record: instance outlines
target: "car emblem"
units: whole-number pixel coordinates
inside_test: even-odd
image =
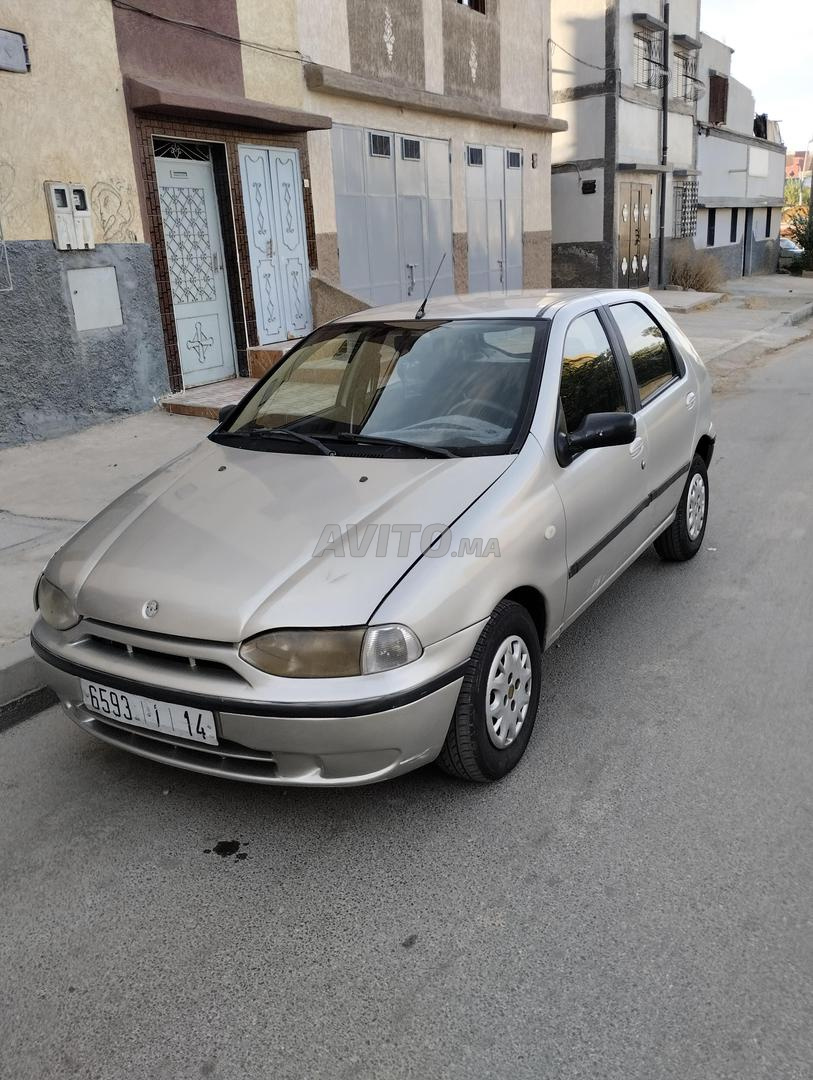
[[[151,618],[155,616],[159,609],[159,603],[155,600],[149,600],[144,604],[143,611],[144,617]]]

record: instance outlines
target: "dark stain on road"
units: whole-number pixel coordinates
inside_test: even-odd
[[[413,933],[403,940],[401,943],[404,948],[408,949],[414,946],[417,940],[418,936],[417,934]]]
[[[224,859],[235,855],[235,861],[247,859],[247,852],[238,850],[242,847],[248,846],[235,839],[231,840],[223,840],[218,842],[211,848],[204,849],[204,854],[215,854]]]

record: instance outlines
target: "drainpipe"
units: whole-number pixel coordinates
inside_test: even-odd
[[[669,40],[670,5],[667,1],[663,7],[663,20],[664,24],[662,60],[664,65],[661,110],[661,155],[660,162],[663,169],[661,174],[659,208],[658,234],[659,238],[658,267],[658,283],[661,288],[664,284],[665,233],[667,181],[666,172],[668,149],[668,126],[670,41]]]

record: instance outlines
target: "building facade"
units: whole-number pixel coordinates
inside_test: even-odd
[[[764,115],[755,116],[754,97],[750,90],[730,75],[732,48],[702,33],[699,76],[708,90],[699,103],[697,121],[698,205],[693,247],[715,256],[727,278],[776,270],[778,264],[781,212],[784,201],[785,150],[777,124]]]
[[[0,97],[12,106],[0,113],[0,206],[9,268],[9,287],[0,294],[0,378],[9,404],[0,441],[51,435],[112,415],[148,407],[165,392],[261,372],[279,355],[276,347],[328,318],[371,304],[422,297],[438,266],[437,293],[542,286],[550,283],[550,170],[552,134],[566,125],[552,118],[546,60],[550,28],[548,0],[227,0],[201,6],[182,0],[65,0],[59,28],[38,5],[12,0],[7,26],[27,37],[29,70],[0,71]],[[92,35],[65,35],[70,23],[93,27]],[[76,243],[59,249],[67,229]]]
[[[553,283],[559,285],[646,287],[669,283],[672,262],[702,248],[712,250],[727,275],[758,272],[775,267],[779,217],[771,208],[782,204],[782,187],[774,157],[783,150],[776,126],[765,117],[754,118],[754,103],[749,91],[730,77],[731,50],[700,33],[699,0],[586,0],[578,5],[552,0],[551,78],[554,115],[569,122],[569,130],[554,141],[552,191],[553,217]]]

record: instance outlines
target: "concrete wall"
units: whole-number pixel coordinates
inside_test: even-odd
[[[0,416],[0,447],[40,438],[56,436],[117,416],[150,408],[168,387],[163,342],[151,250],[144,244],[110,244],[91,252],[58,252],[49,240],[10,242],[8,252],[13,291],[0,294],[0,384],[4,403]],[[124,324],[111,328],[77,331],[66,271],[101,265],[115,268]]]
[[[0,412],[0,446],[60,434],[115,415],[148,408],[167,387],[166,358],[160,324],[151,250],[145,243],[135,184],[135,175],[111,8],[108,0],[62,0],[57,18],[52,5],[6,0],[2,26],[27,34],[32,68],[28,74],[0,73],[0,212],[9,261],[12,290],[0,293],[0,383],[3,389],[3,408]],[[43,183],[48,180],[83,183],[89,191],[97,248],[80,252],[57,252],[52,241]],[[77,331],[68,280],[69,269],[114,267],[124,325],[106,329]],[[65,32],[65,27],[81,28],[81,35]]]

